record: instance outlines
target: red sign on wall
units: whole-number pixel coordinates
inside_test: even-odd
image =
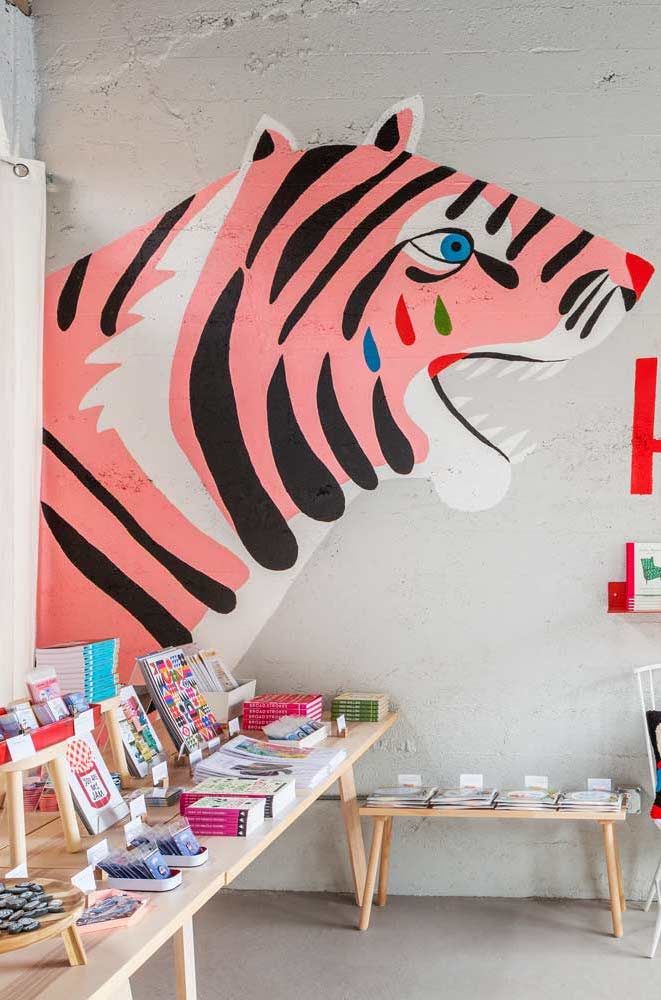
[[[631,474],[631,493],[640,495],[651,494],[653,490],[653,458],[655,453],[661,452],[661,441],[654,436],[658,358],[637,358],[635,374]]]

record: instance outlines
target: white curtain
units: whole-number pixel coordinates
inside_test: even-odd
[[[11,155],[0,113],[0,632],[4,651],[0,668],[0,705],[25,693],[23,678],[33,663],[35,623],[41,423],[43,297],[45,258],[45,170],[44,163]]]

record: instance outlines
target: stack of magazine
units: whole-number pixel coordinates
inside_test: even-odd
[[[570,811],[579,812],[583,811],[616,812],[623,808],[623,793],[616,791],[614,792],[594,789],[565,792],[561,794],[559,802],[559,809],[563,811]]]
[[[234,777],[247,778],[294,777],[298,787],[311,789],[321,783],[346,757],[345,749],[315,749],[297,748],[254,739],[246,736],[237,736],[207,758],[199,762],[195,770],[195,781],[199,782],[211,777]]]
[[[451,789],[438,789],[430,803],[433,808],[489,809],[494,808],[498,793],[496,789],[483,789],[472,787],[464,787]]]
[[[367,796],[366,805],[374,807],[399,808],[424,808],[428,806],[437,788],[430,786],[399,785],[401,786],[381,787],[376,789]]]
[[[88,702],[96,702],[115,697],[119,690],[118,673],[119,639],[111,638],[86,642],[78,642],[52,647],[37,647],[35,651],[36,671],[55,671],[62,692],[83,692]]]
[[[524,810],[534,811],[539,810],[556,810],[560,793],[556,791],[538,788],[529,787],[524,789],[499,792],[496,803],[497,809]]]

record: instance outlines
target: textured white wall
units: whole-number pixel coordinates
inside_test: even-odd
[[[444,0],[255,0],[222,5],[161,0],[138,6],[131,0],[44,0],[38,5],[37,40],[42,89],[37,148],[56,178],[50,202],[50,266],[66,263],[176,203],[181,197],[235,167],[255,121],[266,111],[289,126],[302,142],[358,140],[384,108],[408,93],[422,93],[427,114],[420,152],[508,187],[661,264],[661,137],[659,130],[661,7],[634,2],[501,0],[460,5]],[[657,279],[642,304],[605,346],[575,362],[557,379],[540,383],[482,377],[466,384],[475,409],[514,429],[531,428],[539,450],[515,471],[511,493],[495,510],[473,516],[447,510],[424,482],[392,482],[361,498],[330,534],[247,655],[239,673],[259,676],[262,687],[334,690],[341,686],[388,689],[402,711],[401,723],[358,769],[362,790],[404,771],[451,783],[461,771],[483,771],[488,782],[519,783],[524,773],[547,773],[559,785],[580,785],[587,776],[609,775],[626,782],[644,782],[647,770],[630,667],[660,659],[661,625],[605,615],[606,582],[621,577],[624,540],[658,536],[659,496],[632,498],[628,491],[634,357],[657,354],[661,287]],[[397,892],[595,896],[605,890],[599,831],[545,825],[398,825],[392,882]],[[248,872],[242,885],[339,889],[349,884],[337,806],[321,804]],[[645,817],[632,820],[622,838],[627,893],[639,896],[655,865],[656,834]]]
[[[11,151],[30,158],[34,151],[36,92],[33,34],[33,22],[14,7],[3,4],[0,11],[0,118],[4,119],[4,126]],[[0,138],[2,138],[2,128],[0,124]]]

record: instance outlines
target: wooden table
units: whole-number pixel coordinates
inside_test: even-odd
[[[502,820],[564,822],[594,822],[602,826],[605,857],[609,886],[613,933],[615,937],[622,937],[622,912],[626,909],[615,824],[626,820],[626,810],[614,812],[586,811],[486,809],[438,808],[393,808],[364,806],[359,811],[361,816],[369,817],[373,822],[373,832],[365,885],[358,926],[360,930],[368,930],[374,894],[378,874],[377,906],[385,906],[387,899],[387,888],[389,875],[393,819],[397,817],[412,817],[433,820],[456,819],[477,820],[485,822]]]
[[[125,1000],[131,997],[129,978],[164,944],[172,938],[174,949],[177,999],[196,1000],[193,917],[217,892],[229,884],[323,794],[337,781],[349,849],[356,900],[360,906],[366,874],[366,861],[352,767],[396,721],[396,714],[390,714],[383,722],[350,724],[348,738],[327,740],[322,746],[344,748],[347,757],[328,777],[312,790],[301,790],[292,804],[275,819],[265,821],[256,833],[246,838],[199,838],[209,848],[210,858],[204,866],[183,871],[183,884],[170,892],[150,895],[150,909],[140,921],[131,929],[85,935],[85,945],[89,960],[86,967],[66,968],[58,951],[43,945],[5,956],[0,960],[0,997],[18,996],[22,1000],[33,1000],[47,996],[49,1000]],[[57,871],[57,878],[72,874],[86,866],[85,850],[105,836],[111,845],[123,843],[122,827],[115,827],[100,837],[83,837],[83,851],[77,856],[63,853],[59,824],[52,823],[27,835],[30,878]],[[154,810],[152,816],[165,820],[168,811]],[[6,865],[8,858],[6,849],[0,852],[0,863]]]

